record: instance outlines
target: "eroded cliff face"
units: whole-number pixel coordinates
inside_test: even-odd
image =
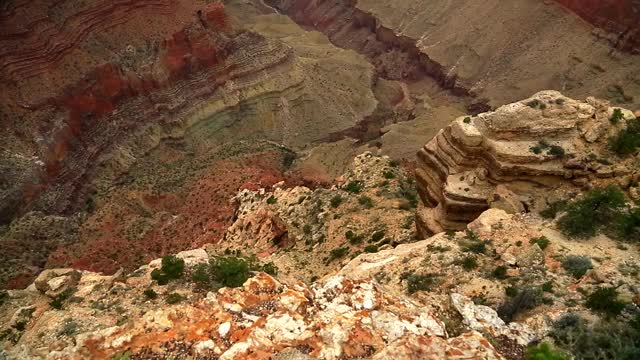
[[[640,177],[636,156],[620,158],[608,149],[608,139],[624,128],[626,120],[636,119],[632,111],[621,109],[624,119],[614,124],[610,120],[615,109],[609,103],[590,98],[585,102],[570,99],[555,91],[544,91],[520,102],[503,106],[494,111],[474,116],[462,116],[444,129],[419,152],[416,174],[418,190],[424,205],[418,211],[417,220],[419,231],[424,235],[450,230],[460,230],[489,207],[499,207],[511,212],[540,211],[567,192],[584,190],[609,183],[617,183],[626,188]],[[608,162],[608,158],[616,158],[615,162]]]

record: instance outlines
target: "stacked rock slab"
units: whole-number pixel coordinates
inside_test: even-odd
[[[610,164],[601,158],[608,155],[607,139],[625,126],[627,120],[635,117],[631,111],[621,109],[625,119],[614,124],[610,120],[614,110],[607,102],[589,98],[584,102],[573,100],[556,91],[542,91],[523,101],[502,106],[493,112],[484,113],[474,117],[460,117],[442,130],[418,152],[418,163],[416,171],[417,187],[423,204],[418,208],[416,221],[419,233],[424,236],[446,230],[461,230],[485,210],[493,206],[512,212],[544,208],[551,193],[564,189],[593,186],[597,183],[606,183],[616,178],[638,178],[638,170],[633,168],[634,156]]]

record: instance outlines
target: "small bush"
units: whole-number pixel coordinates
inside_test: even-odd
[[[309,235],[307,234],[311,234],[312,227],[310,226],[312,225],[307,224],[306,223],[303,227],[303,233]]]
[[[568,360],[569,358],[564,355],[564,354],[553,349],[549,343],[544,342],[535,346],[530,346],[527,350],[527,360]]]
[[[567,206],[565,215],[560,218],[558,225],[561,231],[568,236],[578,238],[587,238],[595,236],[598,230],[604,227],[610,226],[619,217],[620,211],[625,205],[624,195],[618,187],[613,185],[606,188],[596,188],[586,193],[584,197],[572,203]]]
[[[587,271],[592,268],[592,263],[590,257],[582,256],[571,255],[564,258],[562,262],[563,268],[577,279],[578,279],[585,275]]]
[[[158,295],[153,289],[149,288],[147,289],[145,289],[144,292],[143,292],[146,298],[147,299],[151,300],[157,298]]]
[[[500,265],[495,268],[492,274],[495,278],[500,279],[505,279],[508,277],[507,274],[507,267],[503,265]]]
[[[385,170],[383,173],[384,178],[387,179],[391,179],[395,178],[395,176],[394,172],[389,170]]]
[[[267,204],[268,204],[272,205],[277,203],[277,200],[273,195],[271,196],[266,200]]]
[[[523,312],[534,308],[542,302],[542,290],[535,288],[526,288],[519,292],[514,296],[508,299],[496,309],[500,318],[507,322],[511,322],[516,315]]]
[[[464,270],[469,271],[470,271],[478,267],[477,259],[473,256],[466,256],[460,260],[457,261],[457,264],[462,266]]]
[[[467,252],[472,252],[478,254],[485,254],[487,249],[486,250],[486,246],[490,243],[490,240],[481,240],[472,230],[467,230],[462,242],[462,251]]]
[[[349,252],[349,248],[347,247],[339,247],[331,250],[330,253],[329,257],[328,262],[332,261],[332,260],[340,258],[344,256]]]
[[[614,136],[609,139],[609,148],[619,155],[628,155],[634,153],[639,146],[640,148],[640,119],[636,118],[636,119],[627,121],[627,127]]]
[[[185,298],[179,294],[174,292],[167,295],[165,299],[166,303],[171,304],[175,304],[183,300]]]
[[[437,284],[439,282],[438,275],[432,274],[421,275],[413,273],[404,273],[400,278],[407,281],[407,291],[410,295],[418,291],[427,291],[431,290],[432,286]]]
[[[74,288],[67,288],[59,294],[53,298],[51,302],[49,303],[51,307],[56,308],[54,309],[60,310],[62,309],[65,302],[75,293],[76,289]]]
[[[557,157],[562,157],[565,155],[565,151],[561,146],[555,145],[551,145],[548,151],[548,154]]]
[[[374,253],[378,252],[379,249],[377,245],[372,244],[367,246],[364,249],[365,252],[370,253]]]
[[[538,244],[538,245],[542,250],[546,249],[549,245],[550,244],[550,240],[545,236],[540,236],[542,237],[531,238],[529,241],[530,244]]]
[[[616,124],[620,122],[620,120],[624,119],[624,116],[622,110],[619,108],[615,108],[612,115],[609,120],[612,124]]]
[[[161,285],[165,285],[171,280],[177,279],[181,277],[184,270],[184,260],[172,255],[162,257],[161,267],[160,269],[156,269],[152,271],[151,276],[152,279],[157,281]]]
[[[553,283],[550,281],[546,281],[548,282],[543,283],[541,287],[541,288],[543,291],[544,292],[552,292],[553,290]]]
[[[510,286],[505,288],[505,294],[510,297],[514,297],[519,293],[519,289],[517,287],[513,286]]]
[[[330,204],[332,208],[337,208],[343,201],[343,199],[341,195],[339,194],[337,194],[330,199]]]
[[[377,242],[383,239],[386,233],[386,231],[384,230],[377,230],[372,233],[370,242]]]
[[[230,257],[217,257],[210,260],[210,266],[209,264],[211,278],[226,287],[241,287],[249,277],[250,271],[249,263],[244,258]]]
[[[361,181],[352,181],[348,183],[342,188],[347,192],[356,194],[361,192],[362,191],[364,187],[364,183]]]
[[[607,316],[616,316],[620,314],[626,305],[626,304],[618,299],[618,292],[616,288],[612,287],[600,287],[588,296],[585,305],[588,308],[592,310],[603,314]]]
[[[196,283],[198,287],[205,288],[209,287],[210,281],[209,266],[206,264],[197,264],[192,274],[192,280]]]
[[[370,197],[362,195],[363,196],[360,196],[358,200],[359,204],[366,208],[372,208],[373,206],[373,201]]]
[[[364,239],[364,235],[354,233],[352,230],[348,230],[345,232],[345,236],[348,241],[352,244],[358,244],[362,243]]]
[[[471,118],[469,117],[465,117],[463,121],[465,124],[469,124],[471,122]]]

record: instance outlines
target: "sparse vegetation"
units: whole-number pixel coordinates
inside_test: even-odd
[[[470,124],[471,120],[471,118],[469,117],[465,117],[463,120],[464,123],[466,124]]]
[[[618,317],[614,320],[600,320],[594,323],[590,323],[576,314],[570,313],[557,320],[550,335],[554,340],[555,344],[569,353],[576,359],[592,360],[609,359],[640,359],[640,314],[636,313],[629,321],[621,321]]]
[[[383,239],[386,233],[387,232],[383,229],[381,230],[377,230],[372,233],[371,237],[370,242],[377,242]]]
[[[373,206],[373,201],[370,197],[363,195],[358,198],[358,200],[359,204],[363,206],[365,208],[372,208]]]
[[[377,245],[373,244],[369,245],[367,245],[364,249],[365,252],[370,253],[374,253],[378,252],[379,249]]]
[[[408,272],[401,275],[401,279],[407,281],[407,291],[410,295],[418,291],[428,291],[435,285],[439,282],[438,275],[436,274],[428,274],[422,275]]]
[[[469,256],[466,256],[461,259],[456,260],[455,264],[462,266],[463,270],[470,271],[478,267],[477,259],[473,256],[471,255],[467,255]]]
[[[571,255],[564,258],[562,262],[562,265],[564,269],[577,279],[578,279],[585,275],[587,271],[593,267],[590,257],[582,256]]]
[[[345,233],[345,238],[352,244],[358,244],[362,243],[364,239],[364,235],[355,233],[351,230],[347,230]]]
[[[395,173],[393,171],[389,170],[385,170],[383,173],[384,178],[387,179],[391,179],[395,178]]]
[[[540,249],[544,250],[549,246],[550,242],[550,240],[545,236],[540,236],[542,237],[531,238],[529,241],[530,244],[537,244],[540,248]]]
[[[466,230],[465,236],[462,241],[461,246],[463,252],[472,252],[478,254],[485,254],[487,249],[487,245],[492,242],[489,240],[481,240],[474,232],[470,230]]]
[[[544,140],[540,140],[536,145],[529,149],[535,154],[542,154],[543,151],[546,151],[547,155],[558,157],[563,157],[565,154],[565,149],[558,145],[552,145]]]
[[[161,269],[154,269],[151,273],[151,278],[157,281],[159,285],[165,285],[171,280],[179,279],[182,275],[184,270],[184,260],[172,255],[162,257],[161,264]]]
[[[277,197],[276,199],[273,195],[266,199],[267,204],[268,204],[272,205],[277,203]]]
[[[586,193],[582,198],[567,205],[565,213],[558,222],[558,226],[565,235],[576,238],[587,238],[595,236],[597,231],[605,227],[609,227],[616,222],[625,203],[624,195],[620,189],[616,186],[611,185],[605,188],[596,188]]]

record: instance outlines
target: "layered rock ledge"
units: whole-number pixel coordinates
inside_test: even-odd
[[[500,107],[495,111],[473,116],[460,117],[444,129],[419,151],[416,175],[418,191],[424,205],[418,209],[416,222],[420,233],[426,235],[446,230],[459,230],[489,207],[499,207],[511,212],[522,212],[536,209],[541,210],[561,191],[584,189],[594,185],[615,182],[628,187],[630,181],[638,179],[637,156],[617,159],[612,163],[607,158],[616,156],[607,149],[608,138],[625,127],[625,119],[636,118],[632,111],[621,109],[624,119],[615,124],[610,121],[614,110],[609,103],[592,98],[582,101],[570,99],[555,91],[542,91],[525,100]]]

